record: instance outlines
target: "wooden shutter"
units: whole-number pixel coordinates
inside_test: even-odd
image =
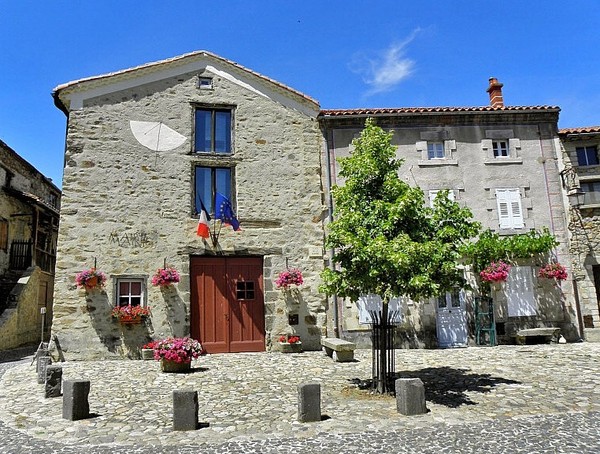
[[[499,224],[500,228],[505,229],[514,229],[523,228],[524,226],[520,193],[519,189],[496,189],[496,195],[498,208]]]

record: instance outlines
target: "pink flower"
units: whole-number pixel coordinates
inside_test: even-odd
[[[152,278],[151,282],[153,286],[167,286],[176,283],[180,282],[180,276],[176,269],[172,267],[165,268],[159,268],[156,272]]]
[[[492,262],[490,265],[480,272],[480,278],[485,282],[505,282],[508,276],[511,266],[506,263],[502,261]]]
[[[286,290],[293,285],[299,286],[303,284],[303,278],[302,274],[300,270],[296,268],[291,268],[281,272],[275,282],[276,286],[278,289],[282,288]]]

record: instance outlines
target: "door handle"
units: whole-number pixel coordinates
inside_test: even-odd
[[[229,321],[229,315],[228,314],[224,314],[224,317],[226,321]]]

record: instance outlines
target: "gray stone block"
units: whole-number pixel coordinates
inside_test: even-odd
[[[37,363],[36,367],[38,378],[38,384],[44,384],[46,377],[46,370],[49,365],[52,364],[52,359],[48,356],[41,356],[37,358]]]
[[[298,385],[298,420],[301,422],[312,422],[321,420],[321,389],[319,383],[304,383]]]
[[[198,395],[197,391],[189,390],[173,390],[173,430],[177,431],[196,430],[198,427]]]
[[[404,415],[415,415],[424,414],[427,412],[426,405],[424,383],[418,378],[400,378],[395,381],[397,411]]]
[[[46,368],[45,389],[45,398],[57,397],[61,397],[62,375],[62,367],[57,365],[51,365]]]
[[[62,414],[63,418],[72,421],[89,418],[89,403],[88,399],[90,388],[90,380],[65,380],[63,384],[63,409]]]

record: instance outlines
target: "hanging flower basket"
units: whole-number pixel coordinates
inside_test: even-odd
[[[106,275],[102,272],[95,269],[97,268],[91,268],[82,271],[76,275],[76,283],[78,287],[83,288],[89,290],[101,287],[104,285],[107,279]]]
[[[281,272],[275,282],[277,288],[287,290],[293,286],[297,287],[303,284],[303,278],[302,273],[299,269],[295,268],[290,268]]]
[[[180,276],[176,269],[172,267],[166,267],[164,268],[159,268],[156,272],[152,278],[151,282],[153,286],[158,286],[165,287],[180,282]]]
[[[543,278],[550,279],[554,279],[558,281],[567,280],[568,274],[565,267],[559,263],[552,263],[541,267],[538,273],[538,277]]]
[[[495,283],[506,282],[511,266],[506,263],[502,261],[497,262],[492,262],[490,265],[480,272],[480,276],[481,280],[485,282]]]
[[[150,307],[135,306],[131,306],[127,305],[129,306],[114,307],[110,315],[121,324],[139,324],[146,320],[145,319],[151,315]]]

